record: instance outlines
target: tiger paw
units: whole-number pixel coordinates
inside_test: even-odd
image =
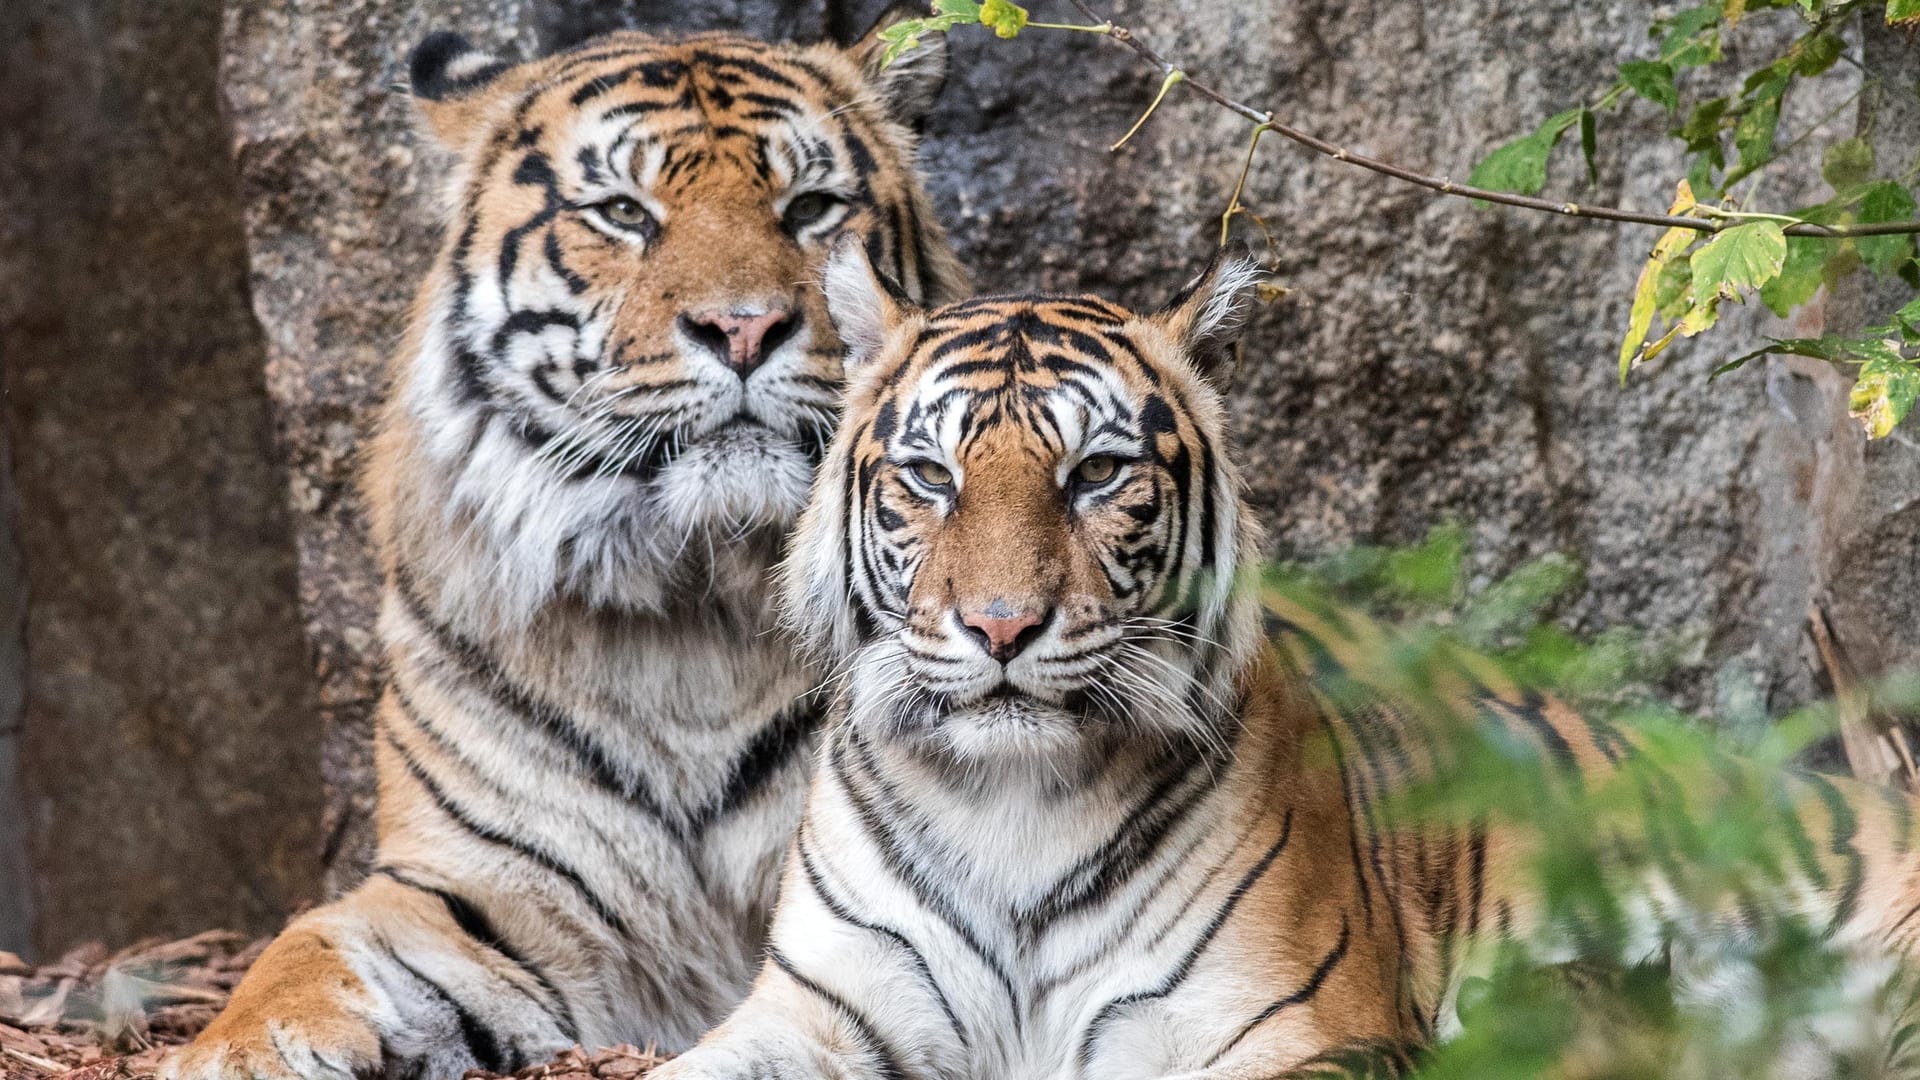
[[[365,983],[350,968],[332,938],[316,929],[317,912],[292,925],[264,951],[237,989],[225,1010],[189,1045],[171,1054],[158,1070],[161,1080],[343,1080],[379,1072],[385,1056],[381,1032],[376,1028]]]
[[[339,1015],[309,1020],[281,1017],[256,1019],[228,1014],[224,1015],[191,1044],[170,1054],[157,1071],[161,1080],[347,1080],[377,1072],[383,1059],[379,1034],[356,1019]]]

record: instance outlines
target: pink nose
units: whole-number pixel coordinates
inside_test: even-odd
[[[770,309],[749,308],[713,309],[688,313],[680,316],[681,330],[744,379],[762,364],[768,355],[790,336],[800,322],[792,308],[782,306]]]
[[[1004,602],[996,601],[982,609],[961,611],[960,620],[977,642],[983,646],[992,658],[1003,663],[1009,663],[1038,638],[1049,613],[1041,612],[1008,613],[1014,610]]]

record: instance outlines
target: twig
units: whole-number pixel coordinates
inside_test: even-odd
[[[68,1071],[67,1067],[57,1062],[9,1047],[0,1046],[0,1053],[26,1064],[45,1074],[54,1075]]]
[[[1187,80],[1184,72],[1176,68],[1167,72],[1157,93],[1146,109],[1129,130],[1117,141],[1108,148],[1111,153],[1117,151],[1136,134],[1156,110],[1173,86]]]
[[[1338,146],[1275,117],[1273,113],[1234,99],[1193,75],[1190,69],[1168,61],[1126,27],[1103,18],[1084,0],[1070,0],[1089,20],[1112,27],[1107,35],[1160,70],[1164,77],[1181,81],[1214,104],[1323,155],[1442,194],[1568,216],[1688,229],[1711,234],[1735,226],[1739,219],[1671,215],[1573,203],[1480,188],[1429,175]],[[1835,226],[1800,221],[1783,229],[1787,235],[1837,238],[1920,233],[1920,220]]]

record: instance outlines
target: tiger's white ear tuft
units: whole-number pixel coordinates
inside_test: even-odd
[[[884,347],[890,332],[918,310],[900,287],[875,269],[859,239],[847,233],[835,245],[823,271],[823,288],[831,317],[844,349],[844,364],[850,373],[873,359]]]
[[[1212,379],[1224,370],[1250,314],[1256,287],[1268,276],[1252,258],[1217,253],[1206,267],[1154,316],[1178,342],[1201,375]]]

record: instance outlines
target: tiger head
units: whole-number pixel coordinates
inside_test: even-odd
[[[1110,737],[1211,738],[1230,722],[1232,683],[1258,638],[1244,590],[1234,588],[1246,552],[1258,542],[1226,444],[1216,375],[1243,320],[1257,273],[1249,263],[1216,263],[1165,309],[1144,315],[1089,296],[990,296],[925,311],[849,245],[827,267],[826,291],[849,356],[847,409],[784,567],[787,612],[800,634],[848,666],[854,724],[921,739],[960,758],[1037,760],[1085,750]]]
[[[851,236],[915,298],[959,296],[966,286],[914,171],[915,131],[943,82],[946,56],[938,35],[884,68],[876,35],[852,47],[779,45],[719,34],[669,40],[627,31],[528,63],[505,64],[446,33],[427,38],[411,57],[411,85],[430,135],[451,154],[445,247],[421,299],[397,397],[427,454],[451,471],[448,516],[490,540],[487,586],[535,602],[559,590],[596,602],[655,608],[688,591],[684,564],[746,545],[766,551],[797,514],[832,426],[841,380],[840,347],[816,282],[833,241]]]

